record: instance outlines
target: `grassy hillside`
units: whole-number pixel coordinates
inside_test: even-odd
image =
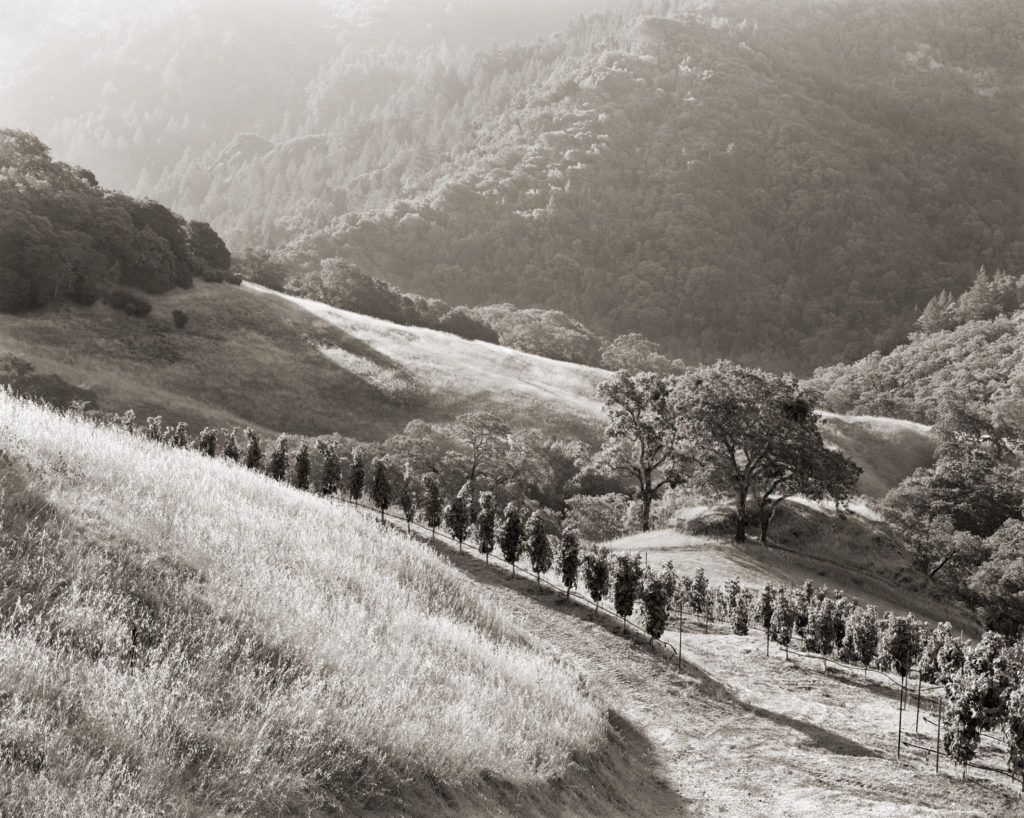
[[[88,308],[73,306],[0,318],[0,349],[28,358],[39,372],[51,373],[96,392],[99,406],[111,412],[133,408],[139,416],[162,413],[167,420],[186,420],[195,432],[204,425],[251,425],[263,430],[304,434],[338,433],[362,439],[378,439],[398,431],[411,419],[445,420],[468,411],[488,408],[517,425],[542,427],[547,431],[592,438],[598,434],[600,409],[595,390],[607,373],[425,329],[404,327],[256,288],[198,284],[192,289],[152,297],[153,312],[143,320],[132,319],[101,304]],[[185,329],[174,329],[171,311],[182,310],[190,317]]]
[[[902,615],[911,610],[917,617],[934,622],[949,620],[973,636],[981,632],[975,617],[955,605],[936,601],[937,588],[910,564],[909,555],[893,541],[887,527],[859,514],[850,514],[844,520],[810,505],[788,503],[780,507],[771,536],[772,548],[755,542],[739,545],[731,540],[731,521],[716,525],[716,515],[708,509],[694,508],[683,514],[676,527],[621,538],[606,544],[614,551],[642,553],[655,566],[671,560],[678,569],[691,576],[701,567],[715,586],[735,576],[742,584],[757,588],[765,583],[798,585],[807,580],[840,589],[866,603]]]
[[[198,283],[194,288],[152,297],[153,312],[143,320],[131,319],[99,303],[89,308],[73,306],[3,317],[0,321],[0,352],[12,352],[33,362],[38,372],[58,375],[73,384],[95,391],[100,408],[119,412],[132,407],[140,417],[160,413],[168,420],[186,420],[195,433],[203,426],[251,426],[267,431],[307,434],[339,433],[362,439],[379,439],[398,431],[411,419],[447,420],[469,410],[490,410],[518,426],[537,426],[552,434],[597,441],[605,423],[596,386],[611,374],[603,370],[566,363],[426,329],[402,326],[249,285],[240,288]],[[841,448],[864,468],[859,491],[875,498],[930,458],[933,443],[927,426],[865,416],[826,415],[825,440]],[[182,310],[190,317],[185,329],[174,329],[171,311]]]
[[[917,468],[930,465],[934,462],[936,441],[929,427],[923,424],[890,418],[865,415],[842,415],[826,412],[823,415],[822,434],[826,442],[854,458],[863,471],[857,487],[859,493],[872,498],[880,498]]]
[[[567,669],[545,657],[466,581],[423,546],[391,533],[350,509],[293,490],[241,469],[52,413],[0,393],[0,702],[0,802],[14,814],[118,815],[305,814],[314,809],[393,803],[404,792],[415,815],[417,794],[484,787],[480,774],[527,789],[565,772],[571,755],[602,749],[605,724],[601,710]]]

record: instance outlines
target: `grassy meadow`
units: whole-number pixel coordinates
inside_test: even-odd
[[[562,774],[574,755],[600,749],[607,726],[603,711],[568,668],[545,655],[469,582],[424,546],[387,531],[358,511],[289,488],[228,463],[160,446],[0,394],[0,801],[11,814],[137,815],[290,814],[359,806],[427,786],[460,786],[481,776],[525,787]]]

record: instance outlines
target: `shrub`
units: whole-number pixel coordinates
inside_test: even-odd
[[[493,550],[495,542],[495,521],[496,513],[494,495],[490,492],[482,492],[479,496],[479,510],[476,517],[477,538],[480,552],[485,555],[485,561],[489,562],[489,555]]]
[[[642,574],[639,555],[618,554],[615,558],[614,567],[614,586],[613,595],[615,611],[622,618],[624,630],[626,618],[632,615],[636,599],[639,593]]]
[[[267,466],[267,472],[270,477],[278,481],[284,481],[287,471],[287,439],[286,435],[282,434],[278,438],[269,459]]]
[[[114,288],[105,295],[104,302],[113,308],[120,310],[133,317],[144,317],[152,311],[152,305],[147,299],[124,288]]]
[[[361,450],[357,448],[352,450],[352,465],[349,477],[349,495],[353,502],[358,502],[362,496],[365,480],[365,467],[363,454]]]
[[[732,629],[734,634],[741,635],[747,635],[749,631],[748,628],[748,604],[746,595],[742,595],[738,598],[732,613]]]
[[[444,508],[443,515],[444,524],[454,539],[458,542],[460,552],[470,527],[470,508],[472,491],[468,481],[460,489],[455,498]]]
[[[437,479],[433,474],[426,474],[422,479],[424,490],[424,504],[423,508],[426,525],[431,529],[431,536],[433,540],[436,527],[441,524],[443,504]]]
[[[595,613],[601,600],[607,596],[610,583],[610,576],[609,551],[605,548],[587,550],[583,557],[583,581],[588,593],[595,603]]]
[[[223,456],[227,459],[238,462],[240,455],[237,438],[237,428],[233,428],[227,436],[223,451]]]
[[[510,501],[504,510],[497,532],[499,547],[505,560],[510,564],[513,576],[515,572],[515,565],[521,553],[522,547],[522,522],[516,505]]]
[[[188,323],[189,317],[184,311],[178,310],[172,310],[172,318],[174,326],[179,329],[183,329]]]
[[[293,475],[292,482],[295,487],[302,490],[308,490],[310,482],[311,461],[308,443],[303,440],[295,456],[293,467]]]
[[[408,463],[406,463],[402,478],[399,497],[399,503],[403,511],[404,516],[407,522],[407,533],[411,533],[411,523],[415,517],[417,501],[416,495],[413,486],[413,482],[411,469]]]
[[[566,596],[569,597],[570,593],[577,585],[580,557],[580,543],[575,529],[571,528],[563,529],[558,552],[558,571],[562,582],[566,588]]]
[[[248,427],[244,430],[247,440],[245,463],[246,468],[258,471],[263,468],[263,456],[260,438],[256,432]]]
[[[385,521],[385,513],[391,502],[391,487],[387,472],[387,465],[383,459],[375,458],[373,462],[373,474],[370,493],[372,502],[380,510],[382,526]]]
[[[525,545],[532,569],[534,570],[538,585],[540,584],[540,574],[550,570],[553,560],[553,555],[550,543],[546,534],[543,521],[538,513],[534,512],[528,519],[524,531]]]
[[[216,432],[208,427],[204,427],[199,436],[197,443],[198,450],[203,454],[213,458],[216,454],[216,449],[217,439]]]
[[[341,462],[335,446],[330,442],[318,441],[317,448],[322,457],[321,473],[317,491],[321,496],[331,496],[337,493],[341,487],[342,471]]]

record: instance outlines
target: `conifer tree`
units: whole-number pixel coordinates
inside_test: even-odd
[[[595,614],[601,600],[607,596],[609,590],[611,573],[610,566],[609,553],[607,547],[597,549],[591,549],[584,553],[582,562],[583,572],[583,581],[588,593],[595,603]]]
[[[411,534],[411,523],[415,516],[417,504],[417,499],[413,484],[412,470],[407,462],[403,472],[399,498],[399,503],[403,511],[404,516],[407,522],[407,533]]]
[[[391,487],[387,472],[387,465],[383,459],[375,458],[372,462],[373,472],[370,490],[371,501],[380,510],[381,518],[381,524],[385,525],[385,513],[391,502]]]
[[[635,602],[639,592],[642,573],[639,554],[630,555],[626,554],[617,554],[614,560],[614,584],[613,595],[615,611],[622,619],[624,633],[626,630],[626,618],[632,615]]]
[[[216,432],[208,427],[204,427],[199,436],[197,443],[198,451],[209,457],[214,457],[216,454],[217,439]]]
[[[184,422],[178,422],[172,434],[171,444],[177,448],[187,448],[189,445],[188,424]]]
[[[244,430],[247,440],[247,445],[245,461],[246,468],[254,470],[261,470],[263,463],[263,457],[261,443],[259,436],[253,429],[248,427]]]
[[[480,552],[485,555],[485,562],[489,562],[489,554],[493,551],[495,543],[495,536],[496,514],[494,495],[490,492],[482,492],[479,496],[479,508],[475,523],[477,531],[476,535]]]
[[[317,448],[322,457],[321,473],[316,492],[322,496],[332,496],[338,492],[341,486],[341,461],[334,444],[326,441],[317,441]]]
[[[350,499],[354,502],[358,502],[361,499],[365,482],[365,470],[364,457],[361,449],[357,448],[352,451],[352,467],[349,475],[348,486]]]
[[[572,590],[577,586],[580,558],[580,544],[575,528],[568,527],[563,530],[558,551],[558,563],[557,567],[561,580],[566,588],[566,598],[568,599]]]
[[[534,573],[537,577],[537,586],[541,586],[541,574],[550,570],[554,556],[551,549],[551,543],[544,529],[544,521],[536,511],[528,516],[523,534],[526,544],[526,554],[529,558],[529,567],[534,569]]]
[[[282,481],[286,478],[288,460],[287,445],[287,435],[281,434],[278,438],[268,460],[267,469],[268,474],[273,480]]]
[[[300,490],[308,490],[310,483],[311,462],[308,444],[305,440],[303,440],[295,456],[293,466],[293,485]]]
[[[756,620],[765,632],[766,638],[766,655],[770,654],[770,637],[772,617],[774,612],[775,602],[775,592],[771,584],[766,583],[758,597],[754,613]]]
[[[522,521],[515,503],[509,502],[505,508],[498,526],[497,534],[499,547],[503,557],[511,566],[512,575],[515,576],[515,565],[521,554],[522,548]]]
[[[440,488],[436,478],[433,474],[426,474],[422,479],[424,490],[424,502],[423,511],[426,524],[431,530],[431,539],[433,540],[436,528],[441,524],[442,517],[443,503],[440,492]]]
[[[234,462],[238,462],[240,457],[240,453],[238,445],[237,432],[237,426],[228,433],[223,450],[223,457]]]
[[[460,489],[456,496],[444,509],[443,516],[444,523],[450,534],[458,542],[460,553],[470,527],[470,506],[472,495],[471,485],[467,482]]]

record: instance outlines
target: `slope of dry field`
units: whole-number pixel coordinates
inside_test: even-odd
[[[684,625],[682,667],[642,642],[623,637],[616,621],[603,616],[595,619],[590,610],[549,590],[539,590],[530,576],[510,580],[506,569],[486,566],[476,554],[453,552],[453,546],[438,542],[434,546],[480,585],[513,622],[583,673],[591,687],[608,702],[619,730],[635,737],[634,749],[643,765],[657,775],[678,803],[652,798],[638,814],[624,808],[621,813],[668,818],[682,815],[787,818],[794,816],[907,816],[937,818],[1021,815],[1021,799],[1006,778],[971,771],[966,780],[944,759],[939,775],[924,751],[904,750],[902,761],[895,758],[898,711],[898,688],[874,674],[866,682],[859,674],[831,666],[826,671],[818,659],[785,659],[775,645],[766,659],[762,634],[739,637]],[[935,729],[924,710],[917,733],[913,709],[904,712],[904,737],[929,747],[935,742]],[[664,639],[675,645],[679,630],[666,632]]]

